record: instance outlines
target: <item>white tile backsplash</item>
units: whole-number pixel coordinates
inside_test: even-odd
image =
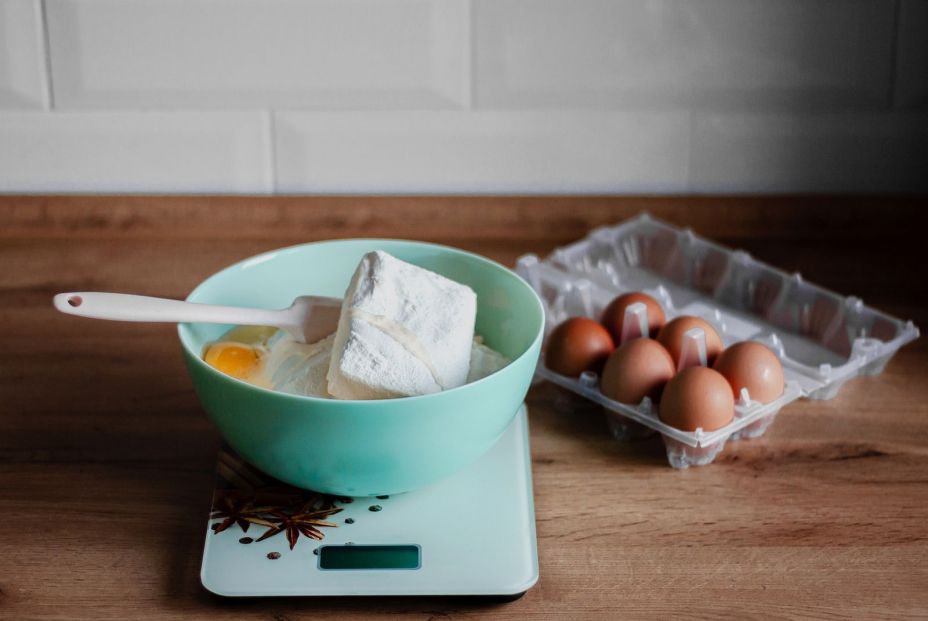
[[[470,78],[469,14],[466,0],[152,0],[46,0],[56,104],[62,108],[246,107],[301,106],[317,108],[457,108],[468,103]]]
[[[479,106],[526,108],[553,106],[575,107],[698,106],[721,108],[764,108],[873,107],[888,103],[893,39],[893,3],[886,0],[583,0],[475,0],[475,97]]]
[[[575,113],[565,112],[438,112],[321,113],[285,112],[276,114],[277,191],[284,193],[459,193],[680,192],[685,188],[688,116],[682,113],[628,112]]]
[[[897,61],[895,93],[895,101],[897,105],[908,108],[928,109],[928,0],[900,0]]]
[[[709,114],[696,117],[691,141],[690,166],[690,190],[705,193],[728,192],[928,192],[928,114],[902,114],[890,116],[876,113],[825,113],[807,115],[769,114]]]
[[[457,193],[928,192],[928,0],[0,0],[0,192]]]
[[[272,189],[267,114],[251,112],[188,112],[57,113],[0,112],[0,192],[164,192],[185,193],[207,192],[266,193]]]
[[[0,0],[0,109],[33,108],[42,108],[48,106],[45,55],[40,0]]]

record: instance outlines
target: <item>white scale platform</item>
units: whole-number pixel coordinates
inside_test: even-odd
[[[503,436],[479,461],[450,477],[424,489],[380,499],[356,498],[349,504],[337,504],[345,510],[325,519],[339,524],[339,528],[322,528],[325,538],[320,542],[302,536],[290,551],[285,532],[249,545],[238,542],[245,535],[258,539],[266,528],[253,524],[245,534],[236,524],[218,534],[207,528],[201,575],[202,585],[215,594],[226,596],[361,596],[440,595],[515,596],[528,590],[539,579],[526,408],[524,404]],[[269,552],[281,553],[275,561],[266,557]],[[374,513],[368,507],[379,504],[382,509]]]

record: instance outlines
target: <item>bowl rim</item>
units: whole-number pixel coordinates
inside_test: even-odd
[[[324,398],[283,392],[255,385],[223,373],[206,363],[200,354],[194,352],[185,339],[193,337],[190,333],[192,322],[184,322],[177,325],[178,338],[183,352],[199,367],[223,381],[227,381],[240,388],[296,403],[343,404],[367,408],[393,402],[406,404],[415,401],[441,398],[445,395],[473,389],[514,365],[539,347],[544,335],[545,323],[544,307],[536,291],[517,273],[498,262],[482,255],[451,246],[429,242],[396,238],[364,237],[352,237],[306,242],[269,250],[243,259],[220,269],[201,280],[184,299],[188,302],[210,280],[227,272],[238,270],[270,260],[276,256],[296,252],[308,246],[319,246],[349,242],[383,242],[407,244],[427,248],[434,248],[465,256],[513,278],[530,293],[540,320],[540,324],[533,340],[523,352],[503,368],[479,380],[435,393],[386,399],[363,400]]]

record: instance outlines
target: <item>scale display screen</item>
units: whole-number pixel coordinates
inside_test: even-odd
[[[417,545],[328,545],[319,547],[319,568],[323,570],[358,570],[381,569],[417,569],[421,568],[420,547]]]

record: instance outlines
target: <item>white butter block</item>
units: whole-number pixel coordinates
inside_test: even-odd
[[[363,257],[345,294],[328,373],[328,392],[339,399],[378,399],[429,394],[456,387],[466,383],[469,370],[476,312],[476,294],[468,287],[424,269],[399,260],[382,251],[374,251]]]
[[[483,344],[481,337],[475,337],[472,348],[469,372],[466,381],[469,383],[482,379],[501,369],[509,364],[510,360],[501,354]]]
[[[327,389],[327,373],[330,362],[335,335],[333,334],[313,344],[300,343],[287,336],[272,344],[265,362],[265,373],[272,388],[279,391],[299,395],[328,398],[332,398]]]

